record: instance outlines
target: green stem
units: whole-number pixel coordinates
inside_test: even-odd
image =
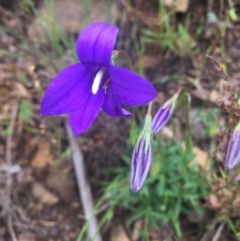
[[[152,101],[148,104],[147,115],[151,115],[152,109],[152,107],[153,101]]]
[[[126,51],[122,50],[117,50],[118,55],[119,54],[122,54],[123,55],[127,58],[128,62],[129,65],[131,70],[135,70],[134,69],[131,59],[129,55]]]

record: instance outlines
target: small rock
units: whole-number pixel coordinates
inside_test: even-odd
[[[142,230],[143,224],[143,220],[139,219],[141,220],[136,221],[134,224],[132,235],[132,240],[134,240],[134,241],[139,239],[140,235],[140,231]]]
[[[178,12],[186,12],[188,8],[189,4],[189,0],[165,0],[165,5],[171,8],[173,8]]]
[[[58,197],[57,197],[46,189],[42,184],[35,182],[32,185],[32,192],[33,196],[37,199],[42,203],[48,205],[53,205],[59,202],[59,201]]]
[[[144,55],[146,56],[142,56],[134,65],[135,68],[143,67],[145,69],[149,68],[153,68],[157,66],[161,61],[161,58],[158,56],[154,56]]]
[[[122,225],[120,223],[118,226],[114,227],[111,231],[110,237],[110,241],[130,241],[130,240],[127,235]]]
[[[4,227],[0,227],[0,237],[3,237],[6,233],[6,228]]]
[[[30,183],[35,179],[32,176],[32,169],[28,168],[26,168],[21,171],[22,172],[17,173],[16,177],[17,181],[18,184],[23,185],[29,183]]]
[[[198,212],[194,211],[190,213],[188,217],[188,220],[192,223],[199,223],[203,220],[204,216],[204,212]]]
[[[46,166],[52,159],[52,156],[50,150],[51,146],[50,143],[46,142],[43,142],[39,144],[38,149],[36,153],[31,162],[31,166],[34,168],[42,168]]]
[[[67,202],[71,202],[78,197],[77,195],[75,183],[73,178],[72,175],[65,174],[61,174],[54,172],[56,173],[51,173],[47,179],[46,182],[48,186],[49,187],[58,193],[62,200],[66,201]]]
[[[191,164],[196,163],[203,169],[206,170],[208,170],[210,165],[210,161],[208,159],[208,153],[195,146],[193,149],[193,153],[195,154],[195,157],[191,163]]]
[[[21,233],[18,238],[18,241],[31,241],[29,240],[34,241],[36,240],[36,236],[32,233],[27,231],[28,232]]]

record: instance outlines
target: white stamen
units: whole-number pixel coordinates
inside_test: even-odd
[[[104,72],[101,68],[97,73],[94,79],[92,87],[92,93],[95,94],[96,94],[99,88],[102,78],[102,77],[104,73]]]

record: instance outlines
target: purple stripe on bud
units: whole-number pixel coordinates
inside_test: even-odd
[[[157,113],[155,115],[152,121],[151,129],[153,134],[157,134],[167,123],[171,117],[176,104],[176,102],[180,93],[182,89],[179,89],[165,104],[161,106]]]
[[[240,126],[240,122],[235,128],[235,129],[229,141],[226,158],[225,165],[225,167],[229,170],[233,169],[238,163],[239,165],[240,159],[240,130],[239,132]]]
[[[162,106],[155,115],[152,122],[152,130],[153,134],[155,134],[159,132],[167,123],[171,117],[172,113],[172,103],[168,103],[170,104],[166,106],[164,105]]]
[[[132,158],[131,169],[131,182],[130,184],[132,192],[137,192],[141,189],[149,171],[152,161],[152,141],[148,141],[150,142],[148,144],[144,135],[143,135],[140,140],[138,140],[134,147]]]

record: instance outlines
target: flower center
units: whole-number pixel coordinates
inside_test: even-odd
[[[106,95],[107,92],[108,86],[110,82],[110,79],[106,79],[108,80],[104,83],[103,88],[105,92]]]
[[[96,94],[99,89],[100,84],[104,73],[104,70],[102,69],[100,69],[97,73],[93,81],[92,89],[92,93],[95,94]]]

